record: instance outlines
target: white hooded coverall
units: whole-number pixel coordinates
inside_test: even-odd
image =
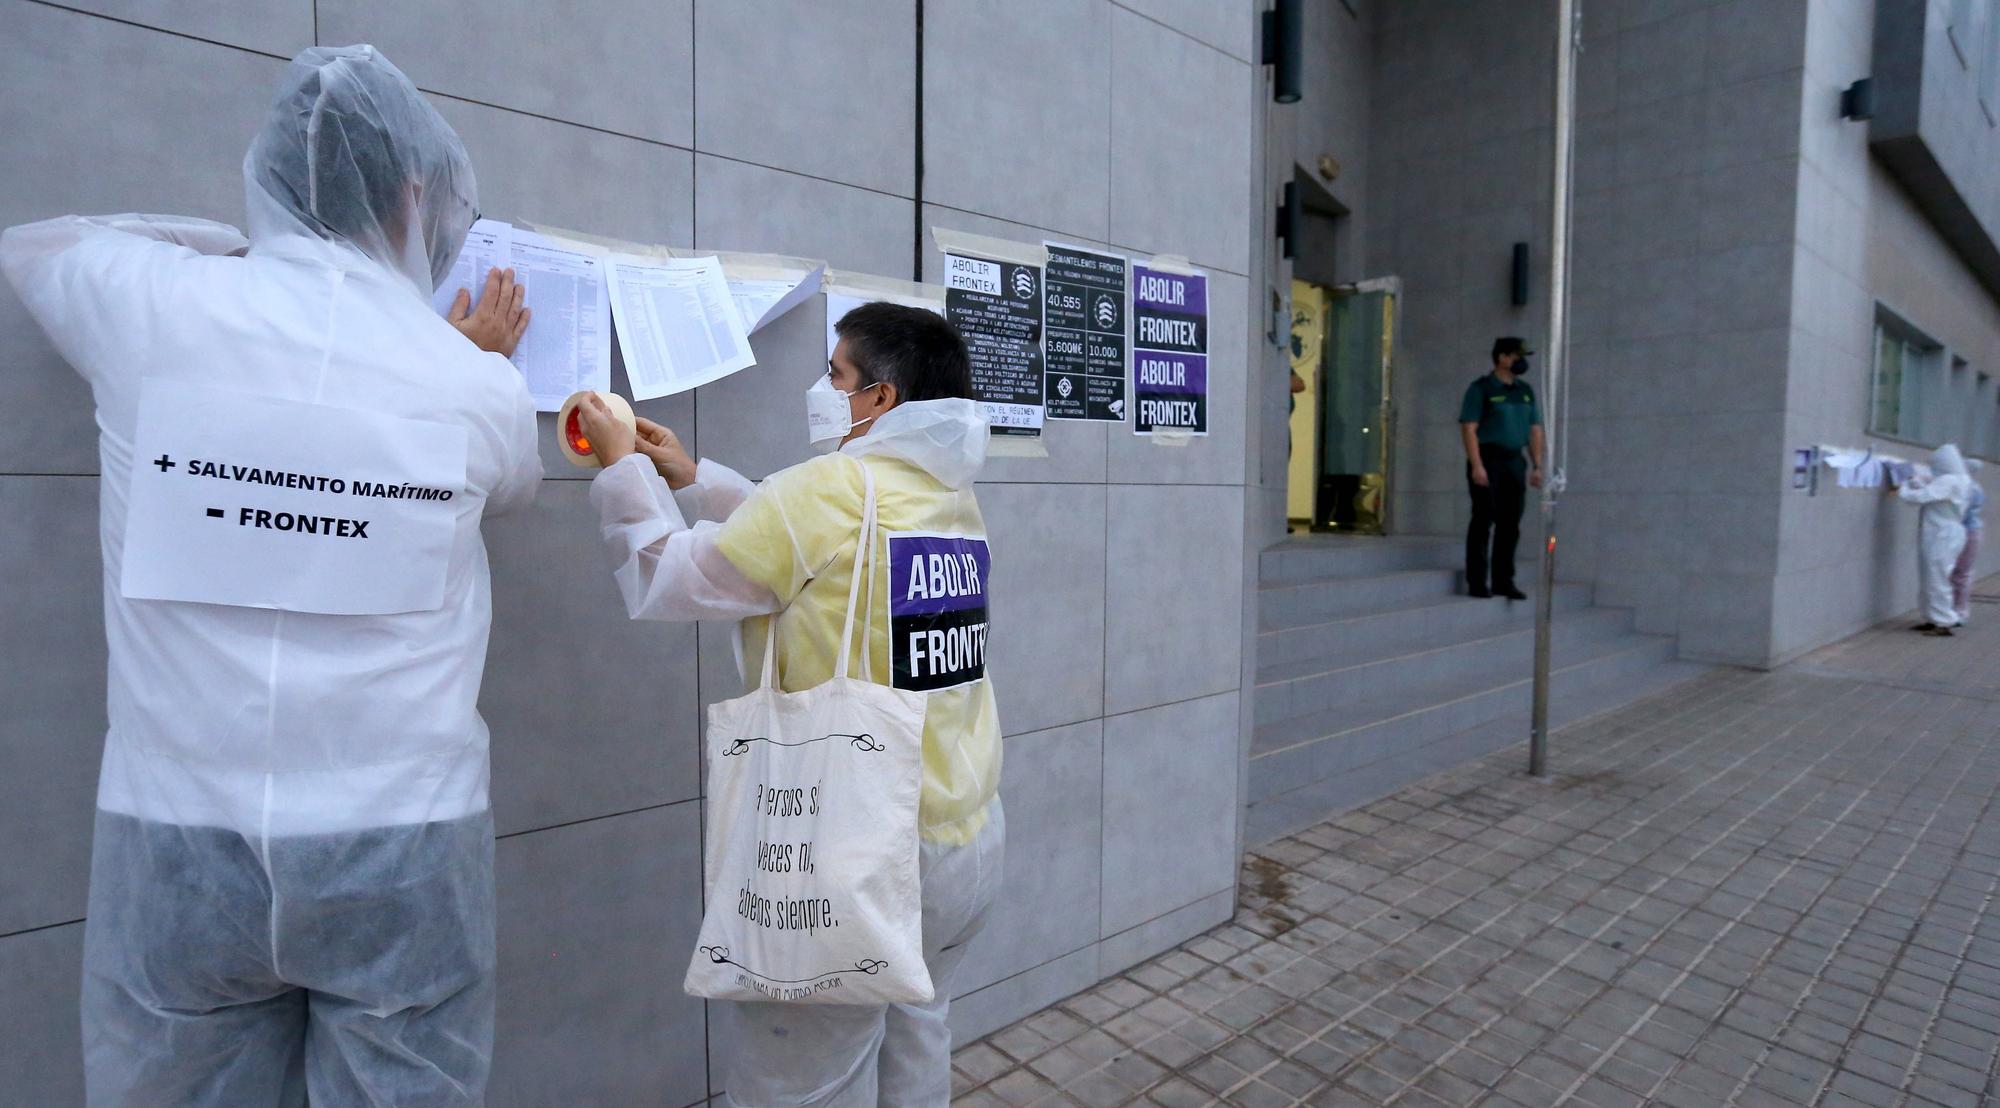
[[[87,1096],[92,1106],[457,1105],[483,1102],[493,1025],[494,917],[486,728],[476,711],[492,607],[481,519],[528,502],[540,481],[533,408],[521,377],[504,357],[480,351],[431,309],[432,284],[452,263],[475,211],[475,182],[460,140],[399,71],[367,47],[307,49],[286,68],[275,103],[244,161],[249,237],[208,221],[154,216],[70,217],[9,229],[0,240],[0,267],[60,353],[92,388],[100,436],[100,498],[109,720],[101,773],[85,944],[82,1013]],[[467,481],[456,496],[441,607],[385,615],[335,615],[122,596],[122,562],[133,452],[141,383],[149,380],[420,419],[464,430]]]
[[[1966,537],[1964,518],[1972,497],[1973,480],[1957,447],[1947,443],[1934,451],[1931,460],[1932,476],[1914,479],[1897,490],[1901,499],[1921,505],[1919,546],[1921,611],[1925,622],[1949,628],[1959,621],[1954,603],[1951,577]]]
[[[698,462],[695,484],[672,494],[644,456],[634,454],[601,471],[590,489],[628,611],[635,619],[743,619],[755,641],[748,657],[762,657],[763,635],[776,626],[779,682],[788,692],[817,685],[829,677],[838,652],[862,509],[859,461],[876,477],[882,530],[985,534],[972,483],[984,459],[989,427],[977,404],[963,398],[900,403],[833,454],[772,474],[760,488],[708,458]],[[722,1003],[727,1101],[737,1108],[862,1108],[945,1105],[950,1097],[948,1008],[953,974],[987,916],[1000,882],[1005,831],[999,798],[1000,730],[989,680],[930,694],[925,726],[923,800],[918,825],[923,953],[938,995],[929,1003],[882,1006],[778,1003]],[[880,618],[868,640],[875,674],[890,673],[888,618]],[[885,553],[876,594],[889,592]]]

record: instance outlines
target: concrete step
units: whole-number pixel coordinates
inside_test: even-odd
[[[1260,581],[1267,584],[1303,581],[1338,576],[1372,576],[1417,569],[1462,569],[1463,539],[1435,536],[1398,536],[1302,535],[1286,539],[1260,552]]]
[[[1493,673],[1489,682],[1468,688],[1452,683],[1403,699],[1401,709],[1380,703],[1318,712],[1259,726],[1254,733],[1249,770],[1249,798],[1254,802],[1309,783],[1321,781],[1382,758],[1391,758],[1529,707],[1532,688],[1532,669],[1522,666]],[[1674,647],[1671,638],[1635,634],[1559,653],[1552,668],[1552,695],[1561,700],[1608,681],[1632,677],[1671,660]]]
[[[1417,747],[1398,749],[1392,755],[1357,764],[1326,778],[1293,783],[1294,787],[1271,790],[1252,800],[1246,812],[1247,842],[1254,846],[1266,844],[1390,793],[1433,773],[1517,745],[1525,768],[1525,743],[1531,721],[1525,707]],[[1560,774],[1564,761],[1564,728],[1670,691],[1708,671],[1710,667],[1688,662],[1669,661],[1579,688],[1559,674],[1552,691],[1550,757],[1552,772]]]
[[[1412,604],[1375,602],[1362,612],[1322,621],[1262,631],[1257,638],[1257,658],[1261,674],[1264,669],[1311,659],[1323,660],[1331,666],[1354,664],[1435,646],[1486,637],[1504,630],[1533,625],[1535,604],[1472,599],[1453,595]],[[1558,618],[1589,606],[1591,588],[1582,584],[1558,584],[1553,607]]]
[[[1254,752],[1249,765],[1249,801],[1255,804],[1298,788],[1340,778],[1376,763],[1422,765],[1414,754],[1461,733],[1475,730],[1512,715],[1526,718],[1533,684],[1525,670],[1519,680],[1445,699],[1428,702],[1393,716],[1352,723],[1344,718],[1323,721],[1321,734]],[[1571,702],[1595,689],[1635,680],[1671,661],[1672,640],[1649,636],[1635,636],[1593,656],[1558,666],[1552,676],[1553,704],[1569,712]]]
[[[1420,606],[1460,594],[1463,572],[1456,569],[1417,569],[1363,577],[1339,576],[1311,578],[1261,586],[1258,593],[1260,631],[1282,630],[1360,615]]]
[[[1257,744],[1264,743],[1267,725],[1277,734],[1302,730],[1313,736],[1331,715],[1347,720],[1385,718],[1413,707],[1504,682],[1509,675],[1526,672],[1532,664],[1534,637],[1532,622],[1501,628],[1484,638],[1462,639],[1424,649],[1342,666],[1313,659],[1261,667],[1256,693]],[[1625,609],[1588,608],[1566,614],[1553,625],[1553,658],[1559,666],[1589,656],[1630,634],[1633,614]]]

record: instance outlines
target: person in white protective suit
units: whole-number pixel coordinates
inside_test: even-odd
[[[1945,443],[1932,453],[1930,474],[1914,476],[1897,489],[1900,499],[1921,505],[1919,546],[1921,621],[1914,629],[1931,635],[1950,636],[1959,616],[1953,604],[1951,577],[1966,538],[1964,520],[1975,486],[1957,446]]]
[[[541,477],[532,400],[505,355],[526,325],[517,294],[495,274],[478,311],[449,324],[430,307],[434,282],[447,272],[475,215],[475,181],[461,142],[405,77],[370,46],[308,49],[292,61],[244,162],[249,237],[210,221],[155,216],[69,217],[8,229],[0,240],[0,265],[35,319],[93,391],[98,426],[109,717],[97,805],[81,1002],[87,1098],[92,1106],[451,1105],[482,1103],[491,1052],[495,949],[487,731],[476,710],[492,609],[481,519],[528,503]],[[138,469],[173,461],[133,457],[145,381],[154,394],[225,396],[216,420],[230,420],[239,395],[315,413],[369,412],[408,417],[464,446],[464,482],[432,518],[440,540],[426,562],[444,588],[432,609],[354,615],[129,597],[120,588]]]
[[[951,325],[927,310],[876,302],[855,308],[836,323],[839,339],[828,369],[807,394],[807,438],[824,456],[773,474],[759,488],[710,458],[692,462],[668,430],[640,419],[637,437],[594,398],[583,407],[584,430],[605,464],[591,489],[628,611],[634,619],[743,619],[740,658],[762,658],[766,635],[775,634],[779,687],[791,692],[825,683],[837,665],[864,506],[863,465],[873,477],[885,549],[894,550],[895,532],[987,542],[972,483],[985,457],[989,426],[970,394],[970,362],[964,343]],[[1000,880],[1005,825],[999,800],[1000,730],[982,651],[975,669],[946,675],[953,686],[927,692],[918,825],[923,954],[937,994],[934,1002],[885,1006],[769,1003],[721,1004],[733,1027],[724,1084],[728,1101],[740,1108],[946,1104],[950,1095],[948,1009],[952,975],[984,921]],[[906,680],[932,663],[880,618],[866,634],[874,672],[884,684],[923,689]],[[889,556],[876,556],[875,595],[889,595]]]
[[[1967,470],[1974,479],[1971,488],[1971,495],[1964,518],[1965,541],[1951,574],[1951,583],[1956,620],[1954,626],[1964,626],[1970,621],[1973,582],[1983,538],[1983,510],[1986,500],[1986,493],[1975,477],[1984,464],[1975,459],[1966,459]]]

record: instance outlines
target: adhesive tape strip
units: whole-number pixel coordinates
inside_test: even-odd
[[[583,434],[577,409],[585,397],[592,395],[590,390],[576,392],[565,400],[558,413],[557,424],[558,445],[566,459],[576,466],[588,468],[600,468],[603,464],[594,454],[587,437]],[[616,417],[627,426],[636,428],[635,416],[628,402],[615,392],[596,393],[605,403]]]

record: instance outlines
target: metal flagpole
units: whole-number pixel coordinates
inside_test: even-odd
[[[1546,335],[1544,481],[1540,502],[1543,537],[1536,604],[1533,698],[1529,774],[1540,778],[1547,773],[1553,601],[1557,544],[1556,504],[1565,484],[1569,263],[1574,140],[1575,61],[1580,39],[1579,0],[1558,0],[1550,250],[1549,319]]]

